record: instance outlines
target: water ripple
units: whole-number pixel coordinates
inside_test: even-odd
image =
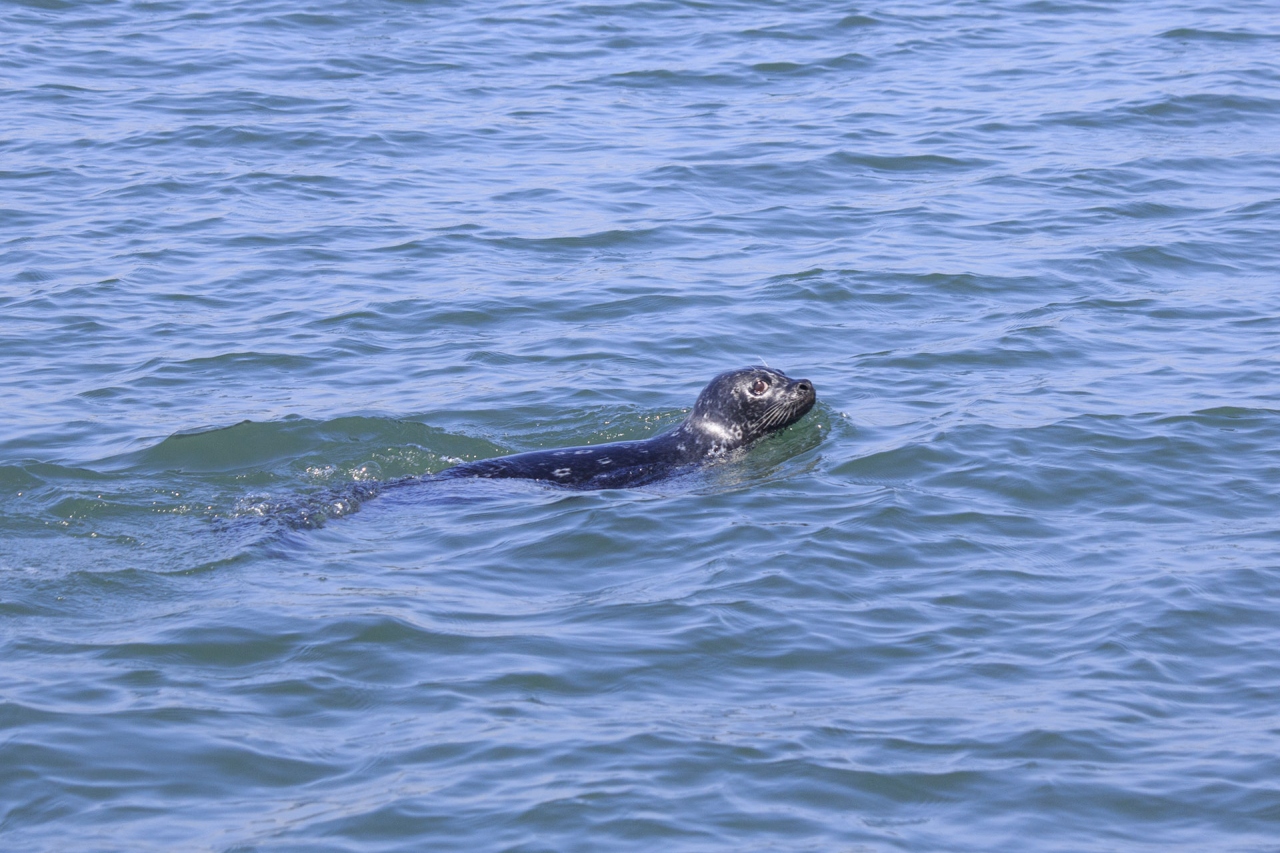
[[[840,9],[821,2],[545,4],[66,3],[10,3],[0,67],[0,224],[0,653],[0,831],[8,849],[259,850],[521,849],[1258,850],[1273,848],[1277,818],[1276,643],[1277,322],[1280,84],[1273,5],[1104,4],[1072,0]],[[647,437],[679,420],[715,372],[760,360],[815,380],[821,403],[803,423],[735,464],[641,490],[569,493],[530,483],[433,482],[355,501],[360,486],[506,452]],[[284,521],[300,508],[336,518],[320,529],[292,530]]]

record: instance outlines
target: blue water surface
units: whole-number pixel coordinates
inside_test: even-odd
[[[1280,851],[1280,3],[1099,3],[1076,0],[855,4],[823,2],[155,2],[30,0],[4,4],[0,32],[0,849],[19,851],[1072,851]],[[435,473],[464,458],[645,437],[677,423],[712,375],[759,361],[815,382],[820,403],[806,419],[737,460],[640,489],[576,492],[530,482],[429,481],[348,506],[353,485]],[[295,530],[299,509],[328,524]]]

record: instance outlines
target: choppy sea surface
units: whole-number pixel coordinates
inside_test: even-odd
[[[1280,851],[1280,3],[916,2],[134,2],[6,2],[0,20],[0,840],[6,851]],[[676,423],[715,373],[760,361],[815,382],[820,403],[806,419],[738,460],[640,489],[578,493],[527,482],[427,482],[339,510],[351,484],[434,473],[461,459],[649,436]],[[313,530],[282,523],[300,505],[335,516]]]

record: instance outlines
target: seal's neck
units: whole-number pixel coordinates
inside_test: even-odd
[[[665,453],[684,462],[698,462],[721,454],[742,445],[741,436],[736,436],[718,423],[701,417],[694,413],[673,429],[652,439]]]

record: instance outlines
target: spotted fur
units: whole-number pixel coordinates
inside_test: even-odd
[[[531,452],[461,464],[442,473],[440,477],[515,478],[538,480],[581,489],[615,488],[642,485],[706,463],[751,444],[800,420],[817,401],[813,385],[807,380],[792,380],[780,371],[758,366],[721,373],[703,389],[687,419],[672,429],[648,440]]]

